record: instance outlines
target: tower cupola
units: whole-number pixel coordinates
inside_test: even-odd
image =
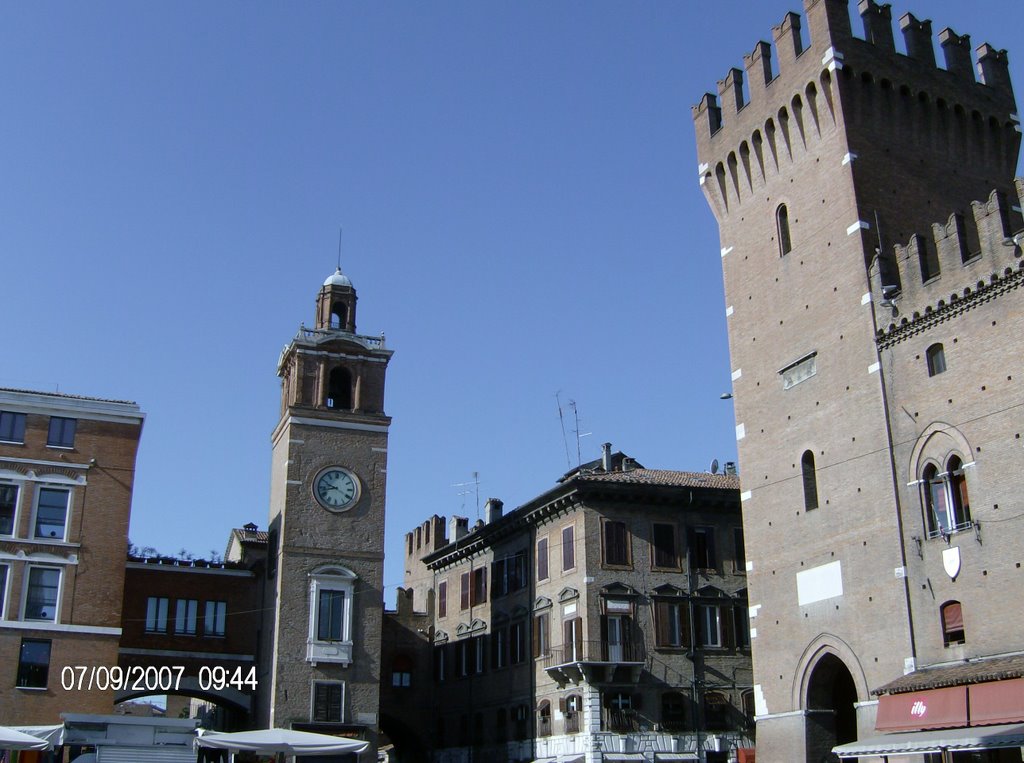
[[[334,330],[355,333],[355,313],[357,297],[355,289],[351,281],[341,270],[339,265],[336,271],[325,280],[317,298],[316,317],[315,328],[320,329]]]

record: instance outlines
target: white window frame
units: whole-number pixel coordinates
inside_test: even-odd
[[[309,616],[306,660],[314,664],[321,662],[340,663],[344,665],[351,664],[353,652],[352,630],[353,618],[353,602],[354,584],[357,577],[352,571],[340,566],[326,566],[315,569],[309,576]],[[339,591],[343,593],[343,606],[342,637],[340,641],[327,641],[318,639],[319,604],[321,591]]]
[[[719,648],[723,647],[721,620],[721,607],[718,605],[706,605],[702,604],[697,606],[701,613],[701,646],[708,648]],[[715,637],[713,641],[710,637],[710,627],[713,623],[715,631]]]
[[[310,722],[331,723],[342,723],[346,722],[346,700],[347,691],[346,682],[333,680],[313,680],[310,685],[310,709],[309,714]],[[341,690],[340,713],[340,718],[336,720],[320,721],[315,721],[316,699],[316,688],[320,685],[331,685],[340,686]]]
[[[226,626],[227,602],[223,600],[209,600],[205,602],[204,611],[204,618],[203,635],[209,637],[221,638],[226,636]]]
[[[26,565],[25,570],[21,598],[22,602],[21,606],[20,619],[29,622],[46,622],[59,623],[64,581],[63,568],[46,565]],[[54,614],[52,618],[26,618],[26,612],[29,603],[28,594],[33,570],[51,570],[58,573],[58,581]]]
[[[74,492],[70,484],[45,481],[37,483],[34,491],[31,521],[29,532],[29,538],[35,542],[63,543],[67,542],[71,523],[74,500]],[[65,512],[64,531],[62,537],[49,537],[36,535],[37,527],[39,503],[41,492],[45,490],[65,491],[67,495],[67,502]]]
[[[198,632],[198,600],[178,598],[175,603],[175,614],[174,635],[180,635],[195,636]]]
[[[13,538],[17,536],[24,484],[24,480],[16,480],[5,474],[0,478],[0,486],[6,486],[13,487],[16,492],[13,509],[11,532],[10,534],[0,533],[0,537],[7,538]]]
[[[166,633],[169,619],[170,598],[165,596],[148,596],[146,602],[146,614],[144,624],[144,632],[156,634],[159,633]],[[152,629],[149,627],[150,621],[150,608],[152,602],[156,602],[153,621],[155,626],[160,626],[162,622],[162,628],[158,627]],[[159,609],[159,602],[164,602],[164,610],[161,618]]]

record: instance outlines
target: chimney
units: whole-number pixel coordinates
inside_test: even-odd
[[[468,518],[464,517],[452,516],[449,522],[449,542],[456,542],[468,534]]]
[[[621,468],[623,472],[627,472],[631,471],[636,468],[636,461],[632,458],[627,457],[623,458]]]
[[[612,472],[612,460],[611,443],[604,443],[602,446],[602,467],[605,472]]]
[[[724,470],[725,475],[730,476],[737,476],[737,467],[735,462],[730,461],[725,463]]]
[[[489,525],[502,517],[503,513],[503,501],[495,498],[489,498],[485,504],[485,512],[484,519],[485,523]]]

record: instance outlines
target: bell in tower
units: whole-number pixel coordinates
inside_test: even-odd
[[[325,280],[317,299],[316,328],[343,331],[355,334],[355,313],[357,294],[349,278],[338,267],[335,273]]]

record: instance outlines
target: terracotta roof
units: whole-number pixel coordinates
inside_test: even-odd
[[[740,486],[739,477],[730,475],[655,469],[645,469],[639,468],[625,471],[582,473],[575,475],[574,479],[586,482],[602,482],[643,485],[661,485],[675,487],[696,487],[731,490],[738,490]]]
[[[984,659],[981,658],[945,666],[924,668],[901,677],[875,690],[874,694],[894,694],[953,686],[1024,677],[1024,655]]]
[[[254,531],[243,528],[234,528],[232,533],[236,533],[241,543],[251,543],[263,545],[268,544],[268,532],[259,530]]]
[[[8,392],[38,395],[67,399],[83,400],[90,401],[134,405],[138,404],[135,401],[103,398],[90,396],[68,394],[64,393],[12,388],[0,388],[0,392]]]

